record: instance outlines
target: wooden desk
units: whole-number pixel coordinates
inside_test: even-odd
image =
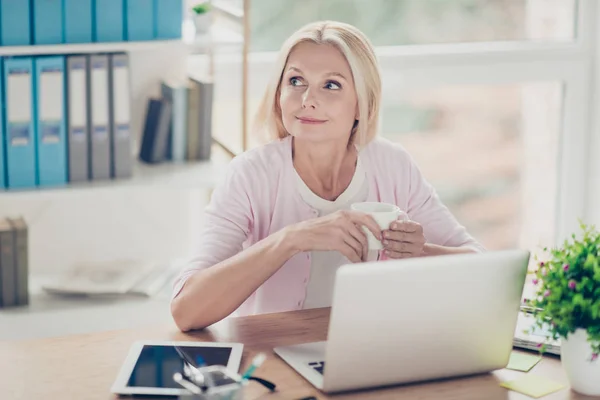
[[[109,390],[133,341],[139,340],[224,341],[243,342],[245,346],[242,368],[246,368],[253,356],[260,351],[267,351],[268,359],[255,375],[267,378],[278,385],[278,393],[270,394],[259,384],[252,382],[248,385],[246,400],[297,399],[312,395],[318,398],[351,399],[530,399],[526,396],[499,387],[499,382],[516,378],[523,373],[503,370],[473,377],[455,379],[329,396],[324,396],[272,352],[272,347],[322,340],[326,339],[329,316],[329,308],[231,319],[218,323],[209,329],[188,334],[180,333],[174,325],[169,326],[106,332],[37,340],[0,342],[0,398],[8,400],[30,400],[34,399],[55,400],[76,400],[114,399]],[[568,386],[568,382],[559,362],[556,358],[545,358],[531,372],[547,376]],[[543,399],[581,399],[586,398],[568,389],[564,389]]]

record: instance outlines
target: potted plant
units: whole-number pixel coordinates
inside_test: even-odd
[[[561,246],[543,250],[548,255],[547,259],[538,263],[533,282],[536,287],[536,296],[528,302],[534,308],[535,326],[548,329],[551,334],[550,339],[561,339],[561,361],[573,390],[588,395],[600,395],[600,233],[593,227],[580,222],[582,236],[578,239],[575,234]],[[540,351],[544,351],[546,345],[542,345]]]
[[[196,34],[208,32],[210,26],[211,18],[210,14],[211,6],[209,2],[204,2],[193,6],[192,10],[194,14],[194,22],[196,29]]]

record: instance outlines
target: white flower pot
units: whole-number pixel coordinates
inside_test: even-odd
[[[575,333],[569,335],[568,338],[561,338],[561,361],[569,380],[572,389],[575,391],[585,395],[596,396],[600,396],[600,357],[594,361],[590,361],[592,356],[591,346],[587,340],[588,336],[586,331],[582,329],[578,329]]]
[[[194,22],[196,30],[196,34],[203,34],[208,32],[210,27],[211,19],[210,11],[206,13],[194,15]]]

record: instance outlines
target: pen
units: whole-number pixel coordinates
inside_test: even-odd
[[[193,394],[200,394],[202,393],[200,389],[194,384],[189,382],[179,373],[175,373],[173,377],[174,381],[178,383]]]
[[[264,353],[260,353],[256,356],[255,356],[251,363],[249,367],[244,373],[242,377],[242,380],[247,380],[254,372],[258,367],[260,367],[265,360],[266,359],[266,355]]]
[[[215,385],[211,375],[210,376],[210,372],[205,372],[197,371],[201,373],[204,379],[207,389],[207,391],[214,387]],[[196,365],[200,368],[208,366],[202,356],[198,355],[196,359]]]

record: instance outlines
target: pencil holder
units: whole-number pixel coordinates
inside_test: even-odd
[[[230,371],[225,366],[212,366],[191,368],[190,366],[185,366],[182,374],[176,373],[173,377],[174,381],[181,385],[188,392],[177,397],[180,400],[243,400],[243,388],[247,382],[239,375]]]

